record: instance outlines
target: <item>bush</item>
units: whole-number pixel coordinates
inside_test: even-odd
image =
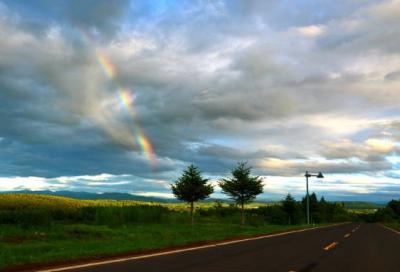
[[[52,220],[51,215],[49,211],[44,209],[26,209],[22,210],[19,210],[16,214],[16,223],[20,226],[24,228],[26,228],[38,226],[46,226],[51,224]]]
[[[257,213],[263,217],[265,221],[271,224],[276,224],[280,225],[289,223],[288,222],[288,216],[284,211],[280,205],[270,205],[272,206],[260,207],[259,206]]]
[[[96,207],[95,211],[94,222],[95,224],[106,225],[118,225],[138,223],[161,223],[164,221],[168,221],[168,216],[170,212],[167,208],[159,206],[148,206],[143,205],[139,206],[133,206],[111,207],[112,206],[104,207]]]

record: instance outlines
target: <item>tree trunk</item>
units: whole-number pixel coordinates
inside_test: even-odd
[[[190,203],[190,209],[191,221],[191,225],[195,224],[194,223],[194,205],[193,201],[191,202]]]
[[[244,203],[241,203],[241,226],[243,227],[245,222],[244,207]]]

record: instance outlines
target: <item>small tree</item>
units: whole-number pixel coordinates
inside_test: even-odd
[[[241,162],[231,171],[233,178],[231,179],[222,179],[219,183],[223,193],[228,194],[235,202],[241,206],[241,221],[242,227],[244,224],[245,217],[244,214],[244,205],[254,200],[257,196],[263,192],[263,183],[262,179],[257,176],[253,177],[250,176],[251,168],[252,167],[248,167],[246,163]]]
[[[282,209],[284,210],[288,217],[288,223],[290,226],[293,222],[294,224],[294,216],[296,212],[297,206],[297,204],[294,198],[289,194],[288,194],[282,203]]]
[[[208,179],[203,179],[200,172],[195,166],[191,165],[183,172],[181,177],[173,184],[171,186],[172,191],[175,196],[180,200],[190,203],[191,224],[195,223],[194,222],[194,202],[207,198],[213,191],[212,185],[207,184]]]

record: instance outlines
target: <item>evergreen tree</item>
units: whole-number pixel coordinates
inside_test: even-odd
[[[207,185],[208,179],[203,179],[199,170],[194,166],[190,165],[183,173],[181,177],[173,184],[171,186],[172,191],[175,196],[180,200],[188,202],[190,205],[191,225],[194,223],[194,202],[207,198],[213,191],[212,185],[208,184]]]
[[[310,218],[310,222],[315,222],[315,221],[318,217],[317,213],[318,211],[318,200],[316,195],[313,191],[313,193],[309,195],[309,204]],[[306,214],[307,210],[306,212],[307,207],[306,202],[307,201],[306,196],[302,199],[302,207],[305,214]]]
[[[318,204],[318,217],[316,221],[319,223],[322,222],[326,222],[329,220],[328,215],[328,213],[329,203],[324,200],[326,199],[322,196]]]
[[[294,198],[289,194],[288,194],[282,203],[282,208],[287,215],[288,217],[288,223],[290,226],[293,222],[294,224],[294,218],[297,208],[297,204]]]
[[[392,200],[387,204],[387,208],[391,209],[397,216],[400,216],[400,200]]]
[[[240,205],[241,209],[241,221],[242,227],[244,224],[245,217],[244,214],[244,205],[253,201],[257,196],[263,192],[263,182],[261,178],[257,176],[250,176],[251,171],[251,167],[248,167],[246,163],[241,162],[231,171],[233,178],[229,179],[222,179],[219,183],[223,193],[228,194],[230,198],[234,200],[236,204]]]

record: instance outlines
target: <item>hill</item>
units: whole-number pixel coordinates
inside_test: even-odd
[[[2,193],[25,194],[58,196],[71,198],[85,200],[129,200],[145,202],[173,203],[177,202],[176,200],[171,198],[167,198],[149,197],[131,194],[125,193],[112,192],[106,193],[93,193],[85,192],[63,191],[54,191],[46,190],[38,191],[24,190],[19,191],[12,191],[2,192]]]
[[[381,208],[385,206],[385,204],[374,203],[372,202],[354,201],[343,201],[345,208],[350,209],[377,209]]]

